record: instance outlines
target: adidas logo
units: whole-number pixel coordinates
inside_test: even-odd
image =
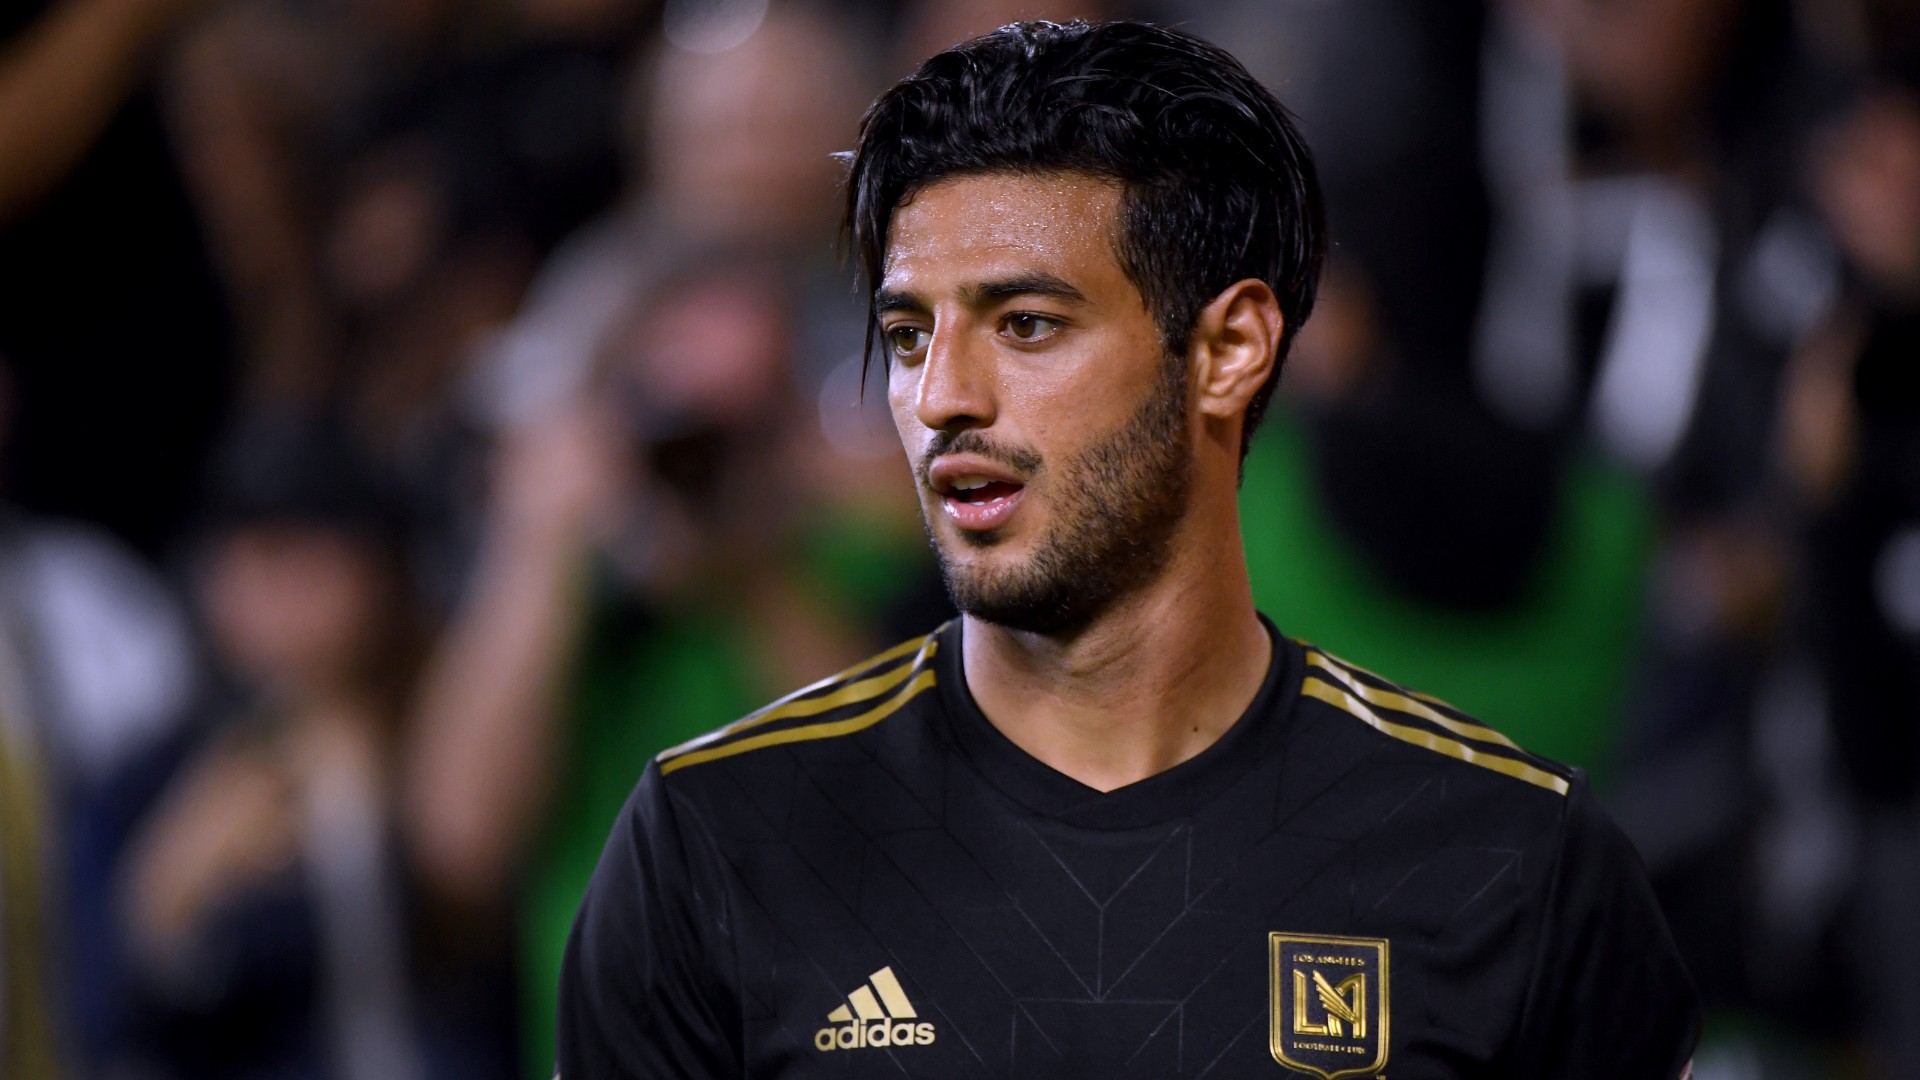
[[[848,1001],[827,1015],[829,1026],[819,1029],[815,1037],[816,1048],[823,1051],[931,1045],[935,1040],[935,1026],[929,1022],[914,1023],[917,1014],[889,965],[872,974],[867,983],[849,994]]]

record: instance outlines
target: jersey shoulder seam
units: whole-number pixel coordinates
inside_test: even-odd
[[[933,661],[939,643],[937,631],[905,642],[784,697],[728,725],[658,753],[655,760],[663,776],[684,768],[772,746],[847,735],[868,728],[892,715],[913,698],[935,684]]]
[[[1498,731],[1470,717],[1437,698],[1406,689],[1306,642],[1301,642],[1307,664],[1300,693],[1338,709],[1388,737],[1566,796],[1569,792],[1573,772],[1565,766],[1527,752]]]

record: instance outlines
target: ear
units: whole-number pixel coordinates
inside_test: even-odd
[[[1277,298],[1269,286],[1258,279],[1244,279],[1227,288],[1200,313],[1190,338],[1189,357],[1195,371],[1198,403],[1203,414],[1222,420],[1243,415],[1251,401],[1273,373],[1285,320]]]

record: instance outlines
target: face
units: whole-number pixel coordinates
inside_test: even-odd
[[[1059,635],[1083,627],[1165,570],[1175,529],[1186,512],[1193,455],[1185,358],[1167,356],[1158,327],[1116,258],[1120,186],[1084,175],[986,175],[945,180],[916,193],[894,216],[876,306],[889,373],[890,407],[916,477],[928,532],[956,606],[970,615],[1016,629]]]
[[[222,660],[243,677],[282,691],[304,694],[323,692],[351,679],[377,637],[382,591],[388,586],[369,547],[359,541],[327,529],[275,524],[255,524],[235,529],[212,548],[201,596]]]

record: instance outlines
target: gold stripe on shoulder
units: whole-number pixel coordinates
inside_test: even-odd
[[[1318,654],[1338,664],[1350,672],[1358,673],[1384,684],[1392,685],[1394,680],[1388,679],[1369,669],[1340,657],[1335,656],[1311,642],[1297,638],[1293,640],[1309,654]],[[1458,711],[1452,704],[1434,695],[1416,690],[1405,688],[1399,688],[1403,694],[1436,707]]]
[[[663,764],[684,754],[710,745],[756,727],[779,720],[815,715],[836,708],[876,698],[909,678],[919,657],[883,674],[851,682],[830,693],[811,698],[804,696],[843,681],[854,674],[884,665],[909,653],[917,653],[924,648],[929,657],[937,646],[934,633],[901,644],[825,679],[820,680],[726,726],[660,752],[655,759]]]
[[[894,695],[878,706],[845,720],[823,722],[766,732],[719,745],[688,751],[660,764],[660,773],[665,775],[681,768],[772,746],[837,737],[858,732],[876,724],[890,716],[918,694],[935,685],[935,670],[921,666],[933,653],[936,642],[929,638],[916,659],[901,670],[909,675],[919,669]]]
[[[1526,752],[1499,732],[1485,725],[1466,723],[1445,715],[1428,705],[1429,701],[1451,708],[1431,698],[1423,699],[1369,685],[1354,676],[1352,666],[1318,649],[1309,649],[1306,654],[1309,663],[1329,673],[1351,692],[1372,705],[1414,715],[1438,725],[1463,738],[1500,745],[1521,753]]]
[[[1390,737],[1511,777],[1564,796],[1571,787],[1566,779],[1530,764],[1493,754],[1480,752],[1465,744],[1422,729],[1383,719],[1363,702],[1339,687],[1319,680],[1309,679],[1303,683],[1301,693],[1341,709]]]

